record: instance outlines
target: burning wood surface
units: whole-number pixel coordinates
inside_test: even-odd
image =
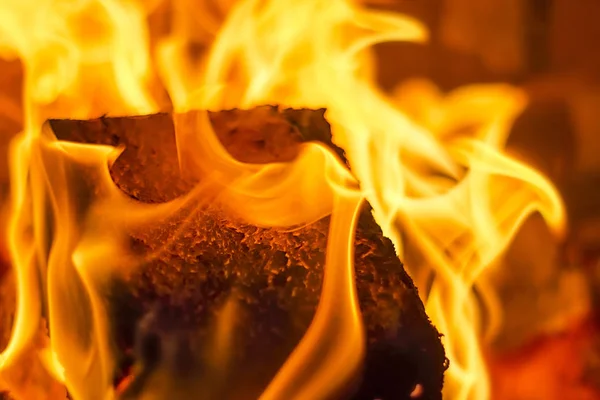
[[[142,268],[125,278],[126,284],[115,284],[113,307],[117,322],[113,330],[124,354],[139,345],[132,334],[141,328],[137,341],[158,340],[162,354],[149,356],[143,348],[134,356],[143,368],[125,393],[141,393],[153,386],[151,369],[162,370],[181,391],[188,373],[199,377],[187,390],[202,391],[207,398],[257,398],[304,334],[314,314],[321,292],[329,217],[293,231],[257,228],[238,221],[216,206],[208,206],[198,210],[193,204],[167,222],[132,233],[132,249],[149,259]],[[389,239],[385,238],[366,206],[360,215],[354,246],[358,297],[366,328],[368,345],[363,377],[356,377],[356,389],[349,387],[350,397],[358,399],[385,398],[408,399],[416,386],[420,385],[422,399],[439,399],[446,362],[437,330],[430,324],[412,281],[404,270]],[[169,113],[130,118],[105,118],[88,121],[55,120],[50,124],[59,139],[99,144],[126,145],[125,150],[110,169],[114,182],[126,193],[142,202],[165,202],[183,194],[197,184],[180,178],[173,124]],[[290,161],[297,155],[299,142],[310,140],[325,142],[343,156],[342,150],[334,146],[322,111],[300,111],[263,107],[247,111],[235,110],[210,114],[215,132],[229,152],[241,161],[256,163]],[[223,309],[235,308],[230,340],[218,354],[210,354],[219,345],[213,334]],[[164,347],[174,340],[190,358],[173,360]],[[148,326],[140,328],[140,318],[154,314]]]

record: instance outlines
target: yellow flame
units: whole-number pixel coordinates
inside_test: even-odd
[[[153,41],[153,27],[147,22],[163,3],[110,0],[6,0],[0,6],[0,55],[20,57],[24,65],[24,130],[11,147],[11,217],[8,228],[8,244],[18,283],[18,308],[10,344],[0,357],[0,384],[17,393],[20,382],[11,377],[39,330],[42,314],[50,320],[50,347],[38,353],[51,375],[65,383],[73,399],[113,398],[110,376],[114,361],[102,298],[105,281],[123,265],[102,265],[101,260],[124,260],[128,267],[134,265],[122,243],[129,228],[159,219],[214,191],[244,219],[257,225],[282,227],[311,222],[333,212],[322,298],[315,318],[305,337],[262,396],[266,398],[325,398],[336,392],[360,365],[364,339],[353,285],[351,248],[357,205],[363,196],[372,204],[377,221],[396,244],[400,258],[413,250],[426,261],[407,266],[420,288],[429,316],[442,333],[450,363],[444,391],[446,398],[484,400],[490,396],[485,364],[481,354],[481,307],[472,289],[482,287],[485,301],[494,289],[479,277],[504,250],[527,215],[539,211],[560,235],[566,222],[560,198],[550,182],[534,170],[502,153],[513,120],[527,104],[523,92],[507,85],[470,86],[442,96],[432,84],[421,81],[408,82],[390,96],[381,92],[375,82],[374,44],[387,41],[425,41],[427,34],[421,23],[405,16],[371,10],[352,0],[245,0],[218,3],[225,20],[214,14],[215,2],[171,1],[172,31]],[[106,113],[131,115],[156,112],[161,104],[159,80],[166,89],[177,112],[277,104],[293,107],[326,107],[335,142],[346,150],[356,180],[324,146],[308,142],[295,162],[258,166],[245,165],[230,158],[211,130],[205,113],[174,116],[180,162],[202,178],[202,185],[184,197],[160,206],[141,205],[128,199],[113,185],[106,167],[119,153],[110,147],[60,143],[41,125],[49,117],[88,118]],[[209,49],[200,58],[189,50],[202,44]],[[128,210],[111,216],[110,209]]]

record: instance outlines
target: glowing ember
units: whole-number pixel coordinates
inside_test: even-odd
[[[371,10],[352,0],[245,0],[215,3],[174,1],[171,5],[172,32],[162,35],[155,15],[166,5],[159,1],[83,0],[7,0],[0,5],[0,56],[21,58],[25,69],[23,108],[24,129],[12,144],[10,164],[11,191],[8,245],[17,280],[18,304],[11,342],[0,358],[0,385],[18,395],[24,388],[18,372],[31,358],[31,345],[43,347],[36,353],[48,376],[27,384],[52,385],[51,378],[64,383],[73,399],[113,398],[112,373],[116,360],[107,334],[108,316],[104,306],[102,284],[123,266],[107,265],[106,260],[131,259],[124,247],[127,230],[164,217],[206,193],[218,191],[224,204],[250,223],[260,226],[288,227],[309,223],[331,213],[332,219],[321,300],[310,329],[263,394],[262,399],[327,398],[350,380],[363,362],[364,334],[353,281],[352,248],[357,206],[366,198],[373,206],[376,219],[396,245],[400,257],[416,251],[422,261],[408,266],[422,294],[428,315],[442,333],[450,363],[445,388],[446,398],[484,400],[491,394],[482,350],[482,311],[472,289],[478,287],[494,322],[493,283],[479,278],[502,252],[528,215],[539,211],[557,234],[562,234],[565,222],[561,200],[550,182],[531,168],[502,153],[513,120],[527,103],[523,92],[505,85],[473,86],[442,96],[427,82],[406,83],[390,98],[375,86],[373,45],[387,41],[425,41],[427,32],[419,22],[401,15]],[[278,104],[298,108],[326,108],[335,142],[346,151],[354,176],[349,173],[330,148],[307,142],[294,162],[263,165],[242,164],[229,156],[212,133],[203,137],[183,126],[199,126],[203,132],[212,132],[205,113],[192,125],[176,118],[178,152],[182,169],[203,178],[203,184],[184,197],[159,205],[143,205],[128,198],[111,181],[107,167],[121,151],[112,147],[59,142],[43,124],[48,117],[89,118],[107,113],[131,115],[157,112],[165,102],[163,88],[168,92],[174,110],[244,108],[265,104]],[[48,343],[37,343],[42,315],[47,315],[51,334]],[[78,196],[83,175],[95,182],[95,189],[89,197]],[[213,10],[217,8],[226,16],[223,23]],[[206,45],[207,52],[192,51]]]

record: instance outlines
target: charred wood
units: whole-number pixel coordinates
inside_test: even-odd
[[[146,366],[123,391],[133,399],[158,379],[176,384],[178,393],[184,393],[186,385],[207,398],[250,399],[258,397],[302,337],[310,323],[320,296],[329,217],[294,231],[260,228],[240,222],[209,205],[199,210],[184,210],[172,220],[155,227],[131,234],[131,248],[139,254],[157,254],[126,280],[116,280],[111,292],[115,339],[125,359],[134,360]],[[359,302],[367,334],[367,353],[362,375],[342,398],[361,399],[408,399],[418,384],[422,399],[441,399],[441,390],[447,362],[438,331],[430,323],[416,288],[397,257],[392,242],[384,236],[366,204],[360,216],[355,239],[355,265]],[[50,124],[58,139],[97,144],[124,145],[125,150],[111,168],[112,180],[128,195],[143,202],[155,203],[168,201],[189,191],[196,182],[180,175],[172,116],[166,113],[147,116],[97,119],[85,121],[53,120]],[[261,107],[247,111],[235,110],[210,113],[211,122],[222,144],[238,160],[250,163],[262,163],[292,160],[298,153],[298,144],[308,140],[318,140],[329,145],[345,161],[343,151],[332,143],[330,130],[322,111],[282,110],[275,107]],[[212,367],[224,360],[214,358],[215,328],[220,315],[227,306],[235,309],[233,335],[227,347],[226,366]],[[203,390],[186,381],[189,370],[201,377]],[[116,371],[116,375],[127,375],[126,371]],[[182,233],[180,228],[185,221],[186,227]]]

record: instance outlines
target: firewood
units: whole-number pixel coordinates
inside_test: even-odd
[[[175,390],[180,394],[187,384],[207,398],[248,399],[257,398],[302,337],[311,321],[320,296],[329,217],[293,231],[251,226],[227,215],[222,209],[208,205],[199,210],[185,210],[159,226],[131,234],[131,248],[139,254],[155,254],[142,268],[127,279],[115,281],[111,297],[115,339],[124,354],[133,354],[146,368],[135,376],[123,393],[133,398],[159,380],[174,386],[162,385],[162,390]],[[355,263],[357,292],[367,335],[367,352],[362,375],[342,398],[363,399],[409,399],[411,392],[420,393],[420,399],[441,399],[441,390],[447,362],[438,331],[431,325],[416,288],[397,257],[392,242],[383,235],[366,204],[360,214],[355,240]],[[169,201],[189,191],[196,182],[181,175],[177,157],[173,120],[169,113],[135,117],[103,118],[88,121],[54,120],[49,122],[58,139],[88,143],[125,145],[124,151],[111,168],[111,176],[118,187],[130,196],[143,202],[154,203]],[[231,155],[247,164],[292,160],[298,153],[299,144],[308,140],[317,140],[327,144],[345,161],[343,151],[332,143],[330,130],[322,110],[283,110],[276,107],[261,107],[251,110],[220,111],[209,114],[217,136]],[[229,359],[226,367],[216,372],[213,344],[214,321],[229,305],[235,309],[234,332],[227,351]],[[191,370],[197,371],[196,387],[187,378]]]

